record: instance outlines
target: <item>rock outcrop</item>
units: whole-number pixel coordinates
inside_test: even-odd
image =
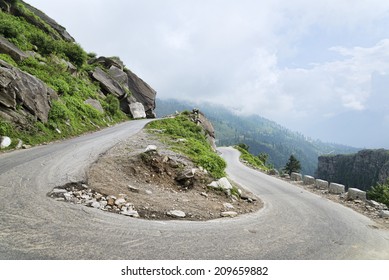
[[[16,123],[24,123],[27,117],[31,116],[43,122],[47,122],[50,108],[50,100],[58,98],[57,94],[50,88],[45,85],[41,80],[8,64],[1,60],[0,61],[0,116]],[[25,110],[16,110],[19,108],[23,108]]]
[[[324,179],[331,182],[337,182],[345,185],[347,188],[356,187],[363,190],[367,190],[378,183],[384,183],[389,176],[389,150],[380,149],[378,150],[363,150],[355,154],[347,155],[325,156],[319,157],[318,168],[316,173],[316,177]]]
[[[114,94],[120,101],[121,110],[127,114],[131,115],[134,118],[141,118],[145,117],[150,118],[155,118],[156,116],[154,111],[155,107],[156,91],[152,89],[149,85],[129,70],[125,68],[123,63],[120,59],[115,57],[113,58],[100,57],[90,61],[89,64],[98,64],[101,66],[95,68],[91,75],[94,80],[98,81],[105,94]],[[138,104],[139,102],[143,107],[143,108]]]
[[[10,56],[16,61],[20,61],[28,57],[27,54],[22,51],[13,44],[7,40],[7,39],[0,35],[0,53],[4,53],[9,55]]]

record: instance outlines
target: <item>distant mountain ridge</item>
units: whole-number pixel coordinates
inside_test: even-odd
[[[205,103],[198,104],[182,101],[157,99],[157,108],[156,112],[159,117],[173,113],[176,111],[190,110],[197,106],[210,119],[214,126],[216,134],[216,142],[218,146],[228,146],[240,143],[246,143],[250,148],[250,152],[256,155],[262,152],[269,154],[269,162],[274,165],[277,169],[283,168],[291,154],[295,155],[302,165],[302,173],[306,174],[313,175],[317,169],[318,157],[327,154],[347,154],[357,152],[359,149],[347,146],[329,143],[325,143],[319,140],[314,140],[306,137],[300,133],[291,131],[272,121],[257,115],[243,116],[239,116],[223,106]]]

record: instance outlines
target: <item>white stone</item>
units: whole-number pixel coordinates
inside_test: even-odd
[[[178,210],[170,210],[172,211],[168,211],[167,214],[169,216],[176,218],[185,218],[186,216],[185,212]]]
[[[9,147],[11,144],[12,143],[11,138],[10,138],[6,136],[2,136],[1,138],[0,136],[0,147],[1,149]]]
[[[324,190],[328,189],[329,184],[328,181],[323,180],[319,179],[317,179],[316,178],[315,183],[316,188],[322,189],[326,189]]]
[[[54,190],[53,188],[52,194],[63,194],[68,192],[66,191],[68,190],[64,189],[55,188]]]
[[[125,211],[121,211],[120,214],[136,218],[140,217],[139,216],[138,212],[134,210],[129,210]]]
[[[224,208],[229,209],[234,209],[234,206],[232,204],[228,203],[225,203],[223,204]]]
[[[366,201],[366,192],[358,189],[356,188],[349,188],[348,191],[347,199],[350,200],[359,200]]]
[[[145,152],[156,151],[157,150],[157,146],[155,145],[148,145],[145,150]]]
[[[334,183],[330,183],[329,190],[330,193],[337,194],[341,194],[345,192],[345,186],[341,184]]]
[[[115,200],[115,205],[118,206],[122,204],[125,204],[126,202],[127,201],[123,198],[119,198]]]
[[[143,104],[139,102],[136,102],[129,105],[131,113],[134,119],[145,118],[146,118],[146,115],[145,110]]]
[[[380,217],[383,218],[389,218],[389,211],[387,210],[381,210],[380,213]]]
[[[294,172],[292,172],[291,175],[291,180],[294,181],[302,181],[302,174]]]
[[[235,217],[239,214],[237,212],[231,211],[225,211],[227,212],[222,212],[221,215],[223,217]]]
[[[94,201],[90,204],[90,208],[91,207],[99,209],[101,206],[99,202],[95,201]]]
[[[207,186],[210,187],[218,189],[227,190],[231,190],[233,187],[225,176],[217,181],[213,181],[212,183]]]
[[[315,178],[311,176],[307,175],[304,175],[303,180],[304,185],[314,185],[315,183]]]
[[[23,141],[19,139],[18,138],[18,143],[15,148],[17,149],[21,149],[23,145]]]
[[[61,130],[57,128],[54,130],[59,134],[61,134]]]

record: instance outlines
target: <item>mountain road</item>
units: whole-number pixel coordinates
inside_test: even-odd
[[[148,120],[128,122],[94,133],[52,144],[0,154],[0,259],[103,259],[107,260],[120,259],[337,259],[389,259],[389,232],[376,227],[372,220],[348,208],[306,191],[286,182],[251,169],[239,163],[239,152],[231,148],[219,148],[228,165],[227,170],[229,177],[262,199],[265,206],[258,212],[233,218],[216,219],[204,222],[182,221],[151,221],[127,217],[75,204],[58,202],[46,196],[54,187],[77,181],[85,180],[86,170],[103,153],[113,146],[141,130]]]

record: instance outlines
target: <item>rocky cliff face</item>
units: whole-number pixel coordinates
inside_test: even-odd
[[[20,0],[0,0],[0,121],[7,121],[22,127],[28,123],[40,122],[47,123],[53,100],[61,100],[64,94],[75,96],[74,90],[83,98],[82,102],[92,99],[99,95],[102,101],[105,96],[112,95],[119,99],[121,111],[134,118],[143,117],[154,118],[156,92],[145,82],[124,66],[123,62],[118,58],[109,58],[103,57],[86,60],[87,53],[79,47],[66,29],[41,11]],[[83,85],[98,83],[100,90],[96,89],[93,94],[86,90],[82,92],[75,81],[70,82],[66,75],[55,77],[51,70],[56,68],[58,63],[58,72],[65,71],[69,72],[74,79],[83,79]],[[55,128],[57,124],[51,124],[51,128]],[[63,63],[67,69],[63,69]],[[79,110],[83,110],[79,104]],[[94,100],[95,103],[100,101]]]
[[[319,156],[318,168],[316,173],[316,177],[322,179],[343,184],[347,187],[355,187],[360,189],[367,190],[378,183],[384,183],[389,176],[389,150],[380,149],[378,150],[363,150],[355,154],[347,155],[325,156]]]

